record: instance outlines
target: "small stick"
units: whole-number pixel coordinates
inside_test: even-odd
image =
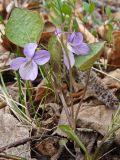
[[[44,136],[40,135],[35,136],[29,137],[28,137],[18,141],[16,141],[5,146],[1,148],[0,149],[0,153],[4,152],[4,151],[13,147],[16,147],[24,144],[28,142],[29,141],[35,141],[39,139],[40,138],[45,138],[49,136],[50,135],[42,135]]]
[[[110,150],[97,159],[98,160],[102,159],[104,157],[112,152],[118,148],[119,147],[114,147],[114,148]]]
[[[4,154],[0,154],[0,158],[3,158],[11,160],[28,160],[25,158],[13,155]]]

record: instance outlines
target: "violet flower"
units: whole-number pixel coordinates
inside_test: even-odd
[[[90,49],[89,48],[87,44],[87,42],[86,44],[83,40],[83,35],[79,32],[73,32],[72,34],[68,36],[67,48],[68,50],[68,58],[67,56],[64,52],[64,62],[68,70],[69,69],[71,65],[72,68],[75,62],[74,55],[74,54],[79,55],[86,55],[88,54]],[[70,61],[70,66],[69,64]],[[69,57],[69,61],[68,59]]]
[[[42,50],[36,51],[37,48],[37,44],[35,43],[30,43],[26,45],[25,46],[23,52],[26,57],[19,57],[12,60],[10,66],[13,70],[19,70],[19,73],[22,79],[25,80],[31,80],[31,81],[35,80],[38,74],[38,65],[43,65],[49,61],[50,59],[50,53],[46,50]]]
[[[60,28],[56,28],[55,35],[59,37],[60,37],[62,32]]]

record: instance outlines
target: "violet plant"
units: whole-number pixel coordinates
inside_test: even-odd
[[[27,80],[33,81],[37,78],[38,74],[38,66],[46,64],[50,59],[50,55],[49,51],[45,50],[37,50],[37,43],[29,43],[24,46],[23,52],[25,56],[26,57],[18,57],[12,60],[10,64],[11,69],[15,70],[16,72],[18,69],[21,79],[23,80]],[[78,56],[85,55],[89,54],[90,50],[90,49],[87,43],[84,42],[82,33],[78,32],[74,32],[70,33],[66,32],[65,33],[63,32],[59,29],[57,29],[55,33],[60,44],[63,52],[63,56],[64,64],[61,65],[65,65],[70,74],[70,83],[71,81],[70,87],[72,87],[72,74],[71,70],[75,63],[75,58],[76,54]],[[65,108],[67,118],[68,118],[69,124],[74,130],[75,128],[75,123],[74,110],[71,106],[71,114],[66,104],[64,110]],[[82,143],[81,144],[79,140],[79,144],[85,153],[87,159],[91,160],[91,158],[89,154]],[[29,96],[31,104],[33,107],[34,111],[35,111],[34,107],[29,90],[29,82],[27,82],[27,89]],[[62,102],[63,102],[64,97],[61,91],[60,90],[61,93],[59,95]],[[64,34],[66,39],[61,39],[62,34]],[[72,94],[72,89],[71,92]],[[66,44],[67,42],[67,46]]]
[[[75,64],[75,56],[88,55],[90,51],[90,49],[88,45],[88,44],[83,41],[83,37],[82,33],[78,32],[74,32],[70,33],[61,31],[61,29],[57,28],[55,34],[59,43],[60,43],[63,53],[63,58],[64,64],[69,72],[70,89],[70,94],[71,95],[73,91],[72,90],[72,69]],[[76,124],[75,119],[74,113],[73,102],[72,97],[70,96],[71,98],[72,103],[71,104],[71,112],[70,110],[69,112],[67,107],[64,108],[68,119],[69,121],[70,126],[75,129],[75,122]],[[61,99],[62,102],[63,96],[64,95],[60,95]]]
[[[80,66],[76,69],[80,69],[80,67],[90,69],[93,64],[96,60],[100,54],[98,54],[102,47],[103,47],[103,43],[97,45],[101,46],[96,48],[96,43],[92,47],[85,42],[83,38],[83,34],[75,29],[69,28],[70,24],[72,24],[72,6],[69,6],[69,4],[61,1],[54,1],[54,8],[57,3],[59,11],[61,22],[60,24],[55,26],[62,26],[59,28],[57,28],[55,34],[56,42],[58,42],[60,46],[62,51],[62,55],[63,63],[59,63],[62,61],[61,59],[57,61],[61,68],[65,68],[65,72],[68,73],[68,78],[70,82],[69,85],[70,91],[71,105],[70,110],[67,105],[65,97],[62,91],[61,83],[58,82],[57,79],[56,73],[52,67],[52,61],[54,64],[54,60],[52,58],[52,51],[48,50],[39,50],[37,44],[39,40],[38,38],[41,34],[41,30],[43,30],[43,23],[42,18],[35,13],[22,9],[17,9],[19,8],[14,9],[12,13],[8,23],[6,27],[6,34],[8,39],[18,46],[24,48],[23,53],[25,57],[18,57],[12,60],[10,64],[11,69],[19,72],[20,78],[26,82],[27,82],[27,89],[32,106],[34,107],[32,100],[30,91],[31,85],[30,87],[29,82],[35,81],[38,75],[38,70],[39,66],[46,64],[47,68],[43,66],[46,74],[44,77],[48,76],[50,69],[52,70],[50,73],[51,78],[50,79],[54,91],[61,101],[67,117],[70,126],[74,131],[76,127],[75,124],[76,124],[75,120],[73,102],[71,94],[72,94],[73,79],[72,70],[75,65],[75,67]],[[91,159],[85,148],[83,144],[79,141],[79,145],[83,150],[87,156],[87,160],[91,160]],[[57,46],[53,44],[52,48],[57,51],[56,56],[58,53]],[[65,23],[67,17],[68,23],[67,28]],[[76,135],[72,137],[74,141],[76,136]],[[66,5],[68,9],[67,11],[65,11]],[[21,34],[21,28],[24,31]],[[61,71],[61,75],[65,75]],[[62,83],[62,78],[65,78],[61,76],[61,81]],[[17,14],[17,19],[15,18]],[[28,25],[26,28],[26,23]],[[75,3],[72,4],[75,6]],[[69,131],[72,133],[74,132]],[[31,21],[28,20],[31,19]],[[77,61],[77,66],[76,64]]]

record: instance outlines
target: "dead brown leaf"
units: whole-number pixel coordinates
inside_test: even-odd
[[[48,91],[49,93],[48,89],[42,86],[41,86],[37,88],[35,96],[35,101],[39,101],[40,102],[43,98],[44,96],[45,98],[45,95]]]
[[[80,140],[82,140],[82,142],[85,146],[87,150],[90,154],[92,154],[92,150],[93,150],[95,146],[95,142],[97,138],[98,134],[94,131],[90,129],[84,128],[78,128],[76,132],[78,137],[79,137]],[[76,154],[76,160],[84,160],[84,156],[83,152],[81,152],[80,148],[77,146],[75,146]]]
[[[14,53],[15,53],[17,48],[13,43],[9,41],[7,37],[4,35],[2,37],[2,43],[1,43],[4,48],[8,51],[10,51]]]
[[[3,5],[0,1],[0,12],[3,11]]]
[[[106,133],[108,129],[108,127],[111,123],[112,119],[112,115],[116,112],[113,110],[111,110],[106,107],[103,105],[98,105],[100,106],[90,107],[92,108],[87,108],[80,112],[78,116],[77,128],[78,127],[90,128],[96,131],[104,136]]]
[[[39,87],[38,85],[35,95],[35,102],[39,103],[44,99],[46,99],[46,102],[51,102],[52,99],[54,99],[54,94],[50,89],[45,87],[46,86],[41,86]]]
[[[49,137],[45,139],[40,142],[37,142],[35,145],[36,148],[38,152],[45,156],[50,156],[51,157],[57,153],[58,151],[58,146],[57,148],[58,144],[58,140],[57,137]]]
[[[80,32],[84,35],[85,38],[88,43],[93,43],[98,41],[98,39],[93,36],[83,24],[81,20],[77,17],[76,19],[79,27]]]
[[[0,146],[3,147],[7,145],[16,141],[21,140],[26,137],[29,137],[29,128],[26,126],[22,126],[22,124],[12,115],[8,113],[6,113],[4,109],[0,109],[0,138],[1,136],[0,141]],[[29,159],[30,157],[29,146],[30,148],[29,143],[26,143],[26,144],[13,148],[11,148],[5,151],[5,153],[10,154],[17,155],[15,156],[19,155],[18,156],[20,155],[24,157],[25,158]]]
[[[114,31],[113,33],[113,37],[114,49],[118,51],[120,51],[120,31]],[[116,54],[116,56],[117,56],[117,55]]]
[[[57,126],[59,120],[60,114],[60,106],[58,104],[54,103],[50,103],[48,104],[43,105],[45,104],[42,105],[41,104],[39,109],[42,109],[42,130],[46,132],[50,130],[51,130]],[[38,123],[40,123],[39,119],[38,118]]]
[[[36,9],[40,7],[40,2],[38,1],[31,1],[33,2],[29,2],[27,7],[29,10],[34,9]]]
[[[0,109],[4,108],[5,106],[6,108],[6,104],[7,105],[5,101],[0,100]]]
[[[99,35],[100,35],[101,38],[105,40],[106,38],[106,37],[108,30],[108,26],[104,24],[104,25],[99,26],[97,30]]]
[[[112,76],[111,78],[107,76],[103,79],[103,81],[108,87],[113,89],[113,88],[119,89],[120,88],[120,69],[116,69],[116,70],[109,72],[109,75]],[[118,80],[116,80],[112,78],[113,77],[115,78],[118,79]],[[119,81],[118,81],[119,80]]]
[[[113,15],[115,19],[115,20],[119,20],[120,18],[120,10],[119,12],[115,12]]]
[[[93,106],[85,104],[86,106],[83,108],[82,106],[78,116],[77,125],[78,128],[87,128],[92,129],[96,131],[104,136],[106,133],[108,129],[108,126],[111,124],[112,116],[115,112],[115,111],[108,108],[103,105]],[[59,125],[64,124],[68,124],[68,121],[64,110],[62,110],[61,116],[59,121]],[[56,133],[63,136],[66,136],[65,133],[63,133],[59,128],[54,132]],[[74,104],[74,109],[75,113],[76,113],[78,105],[77,103],[75,106]],[[84,104],[83,105],[84,107]]]
[[[108,64],[112,66],[107,68],[109,69],[107,70],[112,70],[116,68],[120,67],[120,31],[114,31],[113,34],[113,43],[114,47],[111,53],[108,58]]]
[[[46,21],[45,24],[44,31],[43,31],[41,36],[40,43],[48,43],[48,41],[54,33],[56,28],[50,21]]]
[[[4,53],[0,53],[0,68],[2,69],[10,64],[11,59],[10,56],[10,52],[6,52]]]

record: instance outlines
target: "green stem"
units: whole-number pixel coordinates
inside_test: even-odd
[[[18,72],[15,73],[15,74],[17,81],[19,90],[19,94],[20,102],[22,105],[26,105],[25,104],[24,96],[22,92],[22,87],[20,77]],[[20,52],[19,51],[19,47],[17,45],[17,48],[16,53],[19,58]],[[23,110],[25,112],[24,108],[22,108],[22,112]]]
[[[25,105],[24,96],[22,92],[22,87],[20,77],[18,72],[15,73],[15,74],[17,81],[19,90],[19,94],[20,102],[22,105]],[[22,109],[23,109],[23,108],[22,107]]]
[[[33,109],[35,115],[36,110],[35,109],[35,107],[32,99],[32,95],[30,89],[31,88],[29,82],[30,81],[26,81],[26,86],[27,92],[30,102],[31,105]]]
[[[43,78],[46,78],[48,83],[47,86],[49,86],[53,88],[57,99],[59,101],[58,97],[57,88],[58,86],[57,79],[52,70],[51,68],[49,72],[49,73],[45,70],[46,69],[42,67],[40,68],[39,68],[41,73],[43,76]],[[54,82],[53,80],[54,78]],[[51,77],[52,77],[52,78],[51,79]]]
[[[39,70],[43,79],[44,79],[46,74],[44,68],[39,66]]]

